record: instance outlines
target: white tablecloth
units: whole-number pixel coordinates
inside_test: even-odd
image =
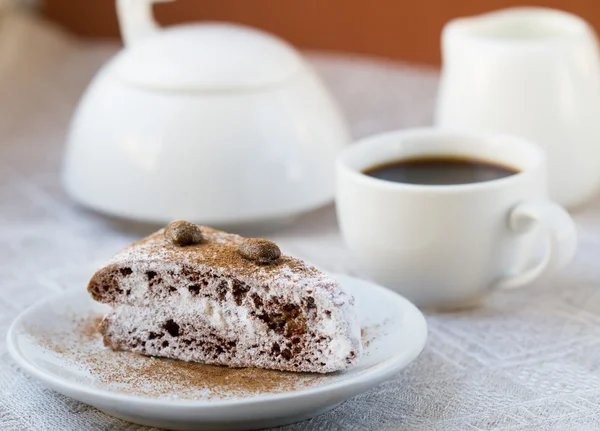
[[[553,280],[526,290],[494,294],[485,307],[468,313],[427,315],[430,333],[425,352],[408,368],[380,386],[349,401],[333,411],[283,430],[383,430],[387,429],[420,430],[600,430],[600,294],[600,199],[575,214],[582,241],[574,264]],[[59,179],[60,163],[67,124],[77,100],[96,69],[117,49],[116,45],[76,41],[48,25],[20,17],[0,18],[0,430],[69,430],[148,429],[120,421],[51,391],[24,374],[9,357],[4,340],[9,323],[19,312],[44,296],[79,285],[83,289],[93,270],[115,251],[149,231],[147,227],[111,220],[76,206],[62,191]],[[354,137],[391,129],[430,124],[438,75],[436,71],[383,61],[322,54],[309,56],[337,98],[350,121]],[[341,241],[331,206],[303,217],[295,224],[270,236],[287,251],[307,259],[327,270],[346,272],[347,253]]]

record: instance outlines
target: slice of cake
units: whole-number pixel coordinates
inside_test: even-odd
[[[361,354],[360,331],[354,309],[354,300],[335,280],[298,259],[281,254],[276,244],[262,239],[250,239],[182,221],[178,221],[119,252],[106,266],[95,273],[87,289],[95,300],[111,305],[113,309],[103,320],[100,326],[105,345],[115,350],[125,350],[147,355],[235,367],[256,367],[283,370],[322,373],[346,369],[356,363]]]

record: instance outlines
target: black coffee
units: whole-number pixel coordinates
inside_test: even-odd
[[[488,181],[503,178],[518,173],[517,169],[481,160],[451,156],[432,156],[428,157],[415,158],[391,162],[374,166],[363,171],[366,175],[376,178],[393,182],[427,185],[449,185],[464,184]]]

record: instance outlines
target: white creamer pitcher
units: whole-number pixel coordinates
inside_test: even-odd
[[[589,25],[579,17],[557,10],[530,7],[508,9],[473,17],[454,20],[447,24],[442,34],[443,54],[443,68],[436,115],[436,125],[447,128],[499,132],[522,136],[535,142],[545,150],[548,158],[550,195],[552,199],[567,207],[574,207],[588,200],[600,187],[600,57],[595,34]]]

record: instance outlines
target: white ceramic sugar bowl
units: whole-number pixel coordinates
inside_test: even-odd
[[[320,206],[332,200],[334,184],[333,167],[336,156],[349,139],[346,126],[337,108],[319,79],[296,51],[286,43],[266,33],[242,26],[214,23],[158,28],[152,17],[151,0],[118,0],[117,5],[125,48],[101,69],[82,98],[71,125],[64,165],[64,184],[69,193],[81,203],[102,212],[135,219],[162,223],[178,218],[216,225],[244,223],[289,217]]]

